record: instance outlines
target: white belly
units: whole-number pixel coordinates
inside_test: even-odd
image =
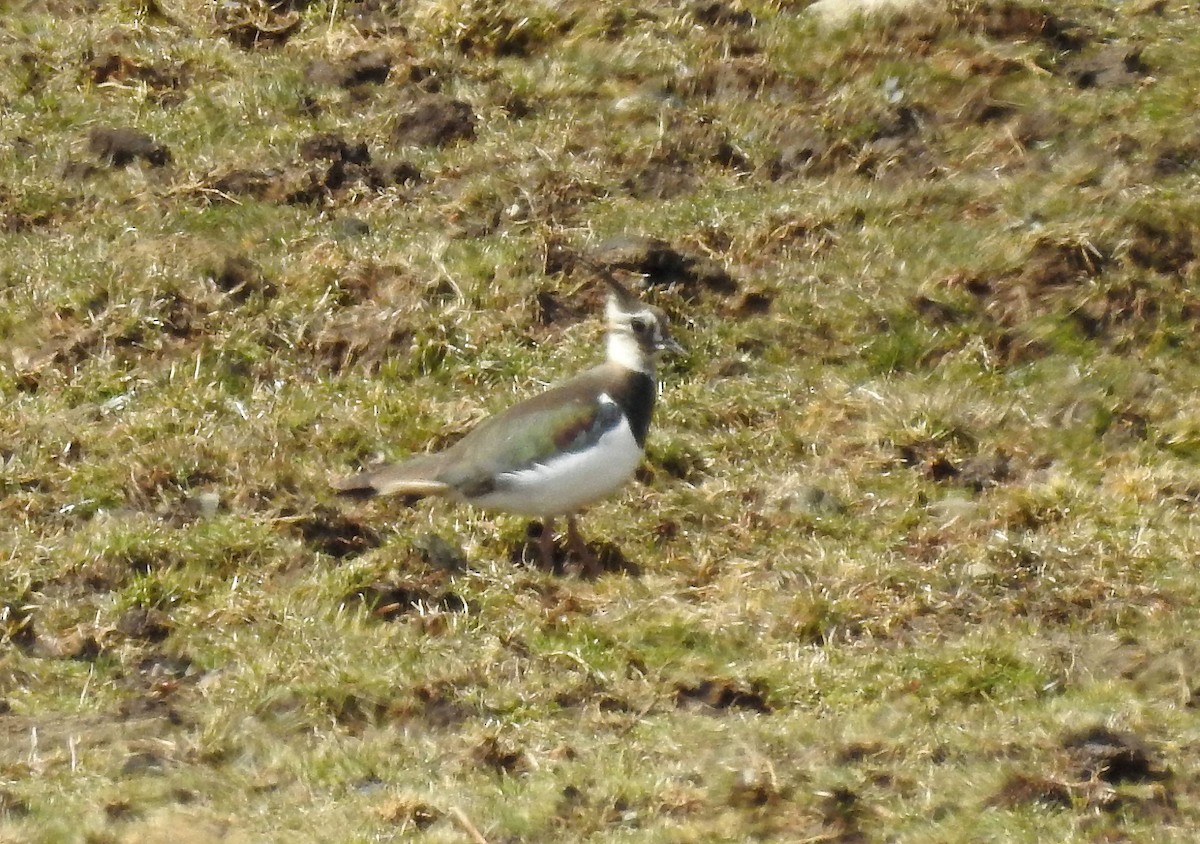
[[[622,419],[621,423],[602,436],[594,447],[579,453],[568,454],[528,469],[502,474],[497,478],[495,491],[470,501],[476,505],[528,516],[550,517],[574,513],[620,489],[632,476],[642,457],[642,452],[627,422]]]

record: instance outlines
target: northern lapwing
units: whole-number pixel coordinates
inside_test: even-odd
[[[632,477],[642,458],[657,392],[654,363],[663,352],[684,352],[670,335],[663,311],[642,302],[607,272],[601,274],[610,289],[605,311],[607,320],[607,360],[482,422],[445,451],[420,456],[335,481],[338,493],[371,497],[375,495],[442,496],[481,507],[542,519],[539,552],[543,566],[554,567],[553,519],[566,516],[568,546],[585,572],[594,573],[598,562],[579,532],[576,518],[583,509],[620,489]]]

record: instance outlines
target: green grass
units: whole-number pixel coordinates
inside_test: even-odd
[[[1190,842],[1197,833],[1199,653],[1188,634],[1200,619],[1197,285],[1200,136],[1192,116],[1200,43],[1187,5],[962,3],[824,32],[794,3],[729,2],[730,21],[711,23],[706,4],[358,3],[171,5],[73,3],[34,0],[10,10],[0,49],[0,841],[470,841],[469,825],[487,841]],[[444,503],[335,501],[328,480],[363,464],[447,444],[483,417],[583,367],[600,353],[599,301],[585,272],[545,272],[558,248],[584,254],[622,235],[652,236],[721,264],[739,283],[732,295],[675,283],[647,293],[670,314],[688,355],[667,363],[645,473],[584,519],[589,538],[618,546],[630,568],[591,581],[513,564],[523,522]],[[304,141],[323,132],[368,145],[373,165],[406,161],[421,171],[417,182],[320,189],[329,162],[302,160]],[[392,131],[422,86],[471,104],[475,137],[442,147],[407,146]],[[127,126],[147,132],[172,153],[169,166],[110,166],[88,147],[92,129]],[[343,64],[359,50],[381,50],[393,60],[388,80],[349,87],[311,81],[312,62]],[[1140,48],[1149,73],[1079,88],[1071,69],[1111,45]],[[382,582],[424,597],[389,621],[355,595]],[[251,20],[266,33],[296,19],[287,43],[239,48],[222,28]],[[257,171],[272,185],[262,196],[219,188],[234,170]],[[431,535],[462,552],[467,569],[449,572],[430,557]],[[539,295],[554,297],[568,315],[541,324]],[[1080,749],[1072,738],[1095,727],[1112,733]]]

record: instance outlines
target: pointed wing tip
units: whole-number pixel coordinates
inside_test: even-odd
[[[355,499],[367,499],[379,496],[401,495],[417,498],[447,494],[449,489],[448,485],[440,481],[407,475],[403,471],[403,467],[389,467],[378,471],[366,472],[332,481],[330,486],[340,496]]]
[[[344,497],[364,499],[376,496],[379,491],[369,476],[363,475],[355,475],[334,480],[330,485],[337,494]]]

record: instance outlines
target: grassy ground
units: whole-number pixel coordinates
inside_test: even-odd
[[[894,842],[1193,841],[1200,823],[1200,648],[1194,638],[1200,607],[1200,294],[1200,36],[1192,3],[963,3],[823,32],[797,2],[246,2],[17,0],[0,37],[0,841],[779,841]],[[477,420],[598,357],[597,295],[579,257],[621,260],[649,273],[648,297],[671,313],[688,356],[668,365],[646,468],[627,492],[589,513],[584,528],[623,563],[592,581],[520,564],[524,524],[440,503],[339,503],[327,481],[364,464],[447,443]]]

